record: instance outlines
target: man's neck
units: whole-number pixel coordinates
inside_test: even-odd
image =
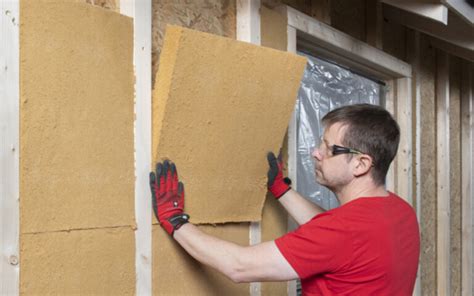
[[[349,184],[343,188],[339,191],[335,193],[341,205],[342,205],[358,198],[363,197],[378,197],[387,196],[389,194],[383,185],[375,185],[371,180],[367,182],[358,182]]]

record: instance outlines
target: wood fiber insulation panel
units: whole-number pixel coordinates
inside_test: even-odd
[[[264,46],[285,51],[287,50],[287,18],[272,10],[262,6],[260,10],[261,22],[261,44]],[[286,233],[288,224],[287,213],[278,201],[268,192],[263,211],[261,226],[261,237],[263,242],[268,241],[272,241]],[[261,285],[261,295],[266,296],[288,295],[288,287],[286,282],[263,282]],[[285,136],[282,142],[282,154],[284,156],[284,163],[287,163],[287,159],[288,152],[287,148],[288,138]],[[288,175],[286,169],[283,174]]]
[[[154,224],[152,233],[153,239],[153,246],[152,250],[153,264],[152,278],[153,288],[153,295],[186,295],[193,296],[200,295],[204,296],[221,295],[248,295],[250,290],[249,284],[244,283],[236,284],[217,271],[196,261],[185,252],[160,226]],[[203,231],[214,236],[245,246],[249,244],[249,223],[229,223],[215,226],[209,225],[199,225],[198,227]]]
[[[20,197],[21,233],[32,233],[65,230],[130,225],[134,224],[134,168],[133,125],[134,119],[133,28],[132,19],[113,12],[83,3],[53,0],[21,0],[20,52],[20,92],[21,100],[20,145]]]
[[[21,235],[21,271],[20,294],[25,295],[135,295],[135,263],[134,230],[128,228],[100,229],[43,233]]]
[[[185,211],[190,214],[192,223],[214,223],[259,221],[265,197],[268,165],[266,158],[267,151],[278,151],[289,122],[306,62],[303,57],[226,38],[169,25],[166,34],[153,96],[153,151],[155,160],[172,159],[177,165],[180,178],[185,183],[186,199]]]

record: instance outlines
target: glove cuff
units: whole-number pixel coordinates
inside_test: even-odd
[[[161,224],[162,227],[172,236],[174,235],[174,231],[177,230],[183,225],[189,222],[189,218],[190,216],[184,213],[180,213],[180,214],[175,215],[166,220],[164,220]]]
[[[277,182],[276,182],[271,186],[268,188],[275,198],[278,199],[291,189],[291,181],[290,179],[286,177],[287,178],[281,179]]]
[[[285,186],[283,186],[277,189],[271,190],[271,193],[274,195],[275,199],[279,199],[281,197],[287,192],[291,189],[291,187],[287,185]]]

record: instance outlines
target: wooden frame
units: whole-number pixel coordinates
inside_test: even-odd
[[[417,217],[421,218],[421,141],[421,84],[418,75],[420,67],[420,33],[411,29],[408,33],[408,53],[407,58],[413,68],[412,87],[412,96],[414,103],[414,107],[415,111],[413,115],[414,120],[413,124],[415,136],[413,165],[415,173],[415,180],[413,180],[413,194],[414,198],[413,203],[415,207]],[[418,296],[421,295],[421,277],[420,264],[418,267],[417,277],[413,294]]]
[[[449,103],[450,99],[449,84],[449,58],[448,54],[438,49],[437,54],[436,97],[436,105],[437,163],[437,261],[437,293],[441,295],[451,295],[450,266],[450,190],[450,151],[449,142],[450,138],[449,125]]]
[[[152,211],[150,197],[148,176],[150,171],[151,159],[151,82],[151,38],[152,16],[152,5],[151,0],[120,0],[120,12],[134,19],[134,51],[135,81],[135,112],[134,135],[135,159],[135,213],[137,229],[135,231],[135,238],[136,254],[135,258],[136,272],[136,295],[152,295]]]
[[[0,110],[0,157],[1,161],[0,166],[0,295],[19,295],[19,275],[20,271],[19,258],[19,100],[19,65],[20,61],[19,54],[19,1],[5,0],[0,0],[0,34],[2,41],[0,45],[0,98],[2,98],[2,106]]]
[[[236,36],[237,40],[244,41],[254,44],[261,45],[260,0],[237,0],[237,19]],[[261,242],[261,233],[262,231],[260,222],[251,222],[249,229],[249,242],[251,246]],[[252,282],[250,285],[250,296],[257,296],[261,295],[261,282]]]
[[[310,47],[324,58],[328,58],[371,76],[377,79],[384,80],[392,87],[392,92],[387,96],[386,101],[387,108],[394,114],[404,132],[401,137],[399,152],[389,175],[392,179],[388,181],[390,187],[412,204],[412,116],[411,112],[412,104],[411,78],[412,70],[410,65],[378,49],[335,29],[288,6],[282,6],[276,9],[288,18],[288,51],[296,52],[297,44],[303,43],[305,47]],[[296,170],[296,123],[293,118],[289,128],[289,161],[288,166],[290,178],[297,185]]]
[[[461,94],[461,157],[462,175],[461,188],[462,220],[461,224],[462,236],[462,258],[462,264],[461,293],[463,296],[472,295],[473,289],[472,277],[473,275],[473,232],[473,199],[474,197],[472,184],[473,180],[473,156],[472,154],[474,142],[473,135],[473,88],[474,86],[472,66],[469,64],[464,64],[462,69]]]
[[[412,69],[410,65],[380,50],[352,37],[329,26],[288,6],[281,6],[276,9],[283,15],[287,17],[288,23],[288,39],[287,51],[297,53],[297,44],[304,43],[305,47],[310,47],[317,52],[321,57],[330,59],[380,80],[384,80],[391,89],[386,99],[386,106],[395,116],[401,127],[405,132],[401,137],[399,153],[389,173],[387,183],[389,189],[396,191],[409,202],[412,203],[412,115],[411,111],[412,105]],[[295,114],[293,114],[288,131],[288,173],[296,189],[298,182],[296,172],[296,125]],[[295,282],[289,284],[289,295],[296,295],[296,285]],[[289,229],[293,226],[290,222]]]

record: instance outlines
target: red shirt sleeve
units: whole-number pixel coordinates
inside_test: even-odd
[[[340,220],[329,213],[324,213],[318,215],[311,220],[294,231],[287,234],[275,240],[276,245],[282,254],[297,273],[301,279],[328,272],[334,272],[345,265],[350,263],[350,259],[352,252],[352,245],[350,241],[350,235],[347,229]]]

